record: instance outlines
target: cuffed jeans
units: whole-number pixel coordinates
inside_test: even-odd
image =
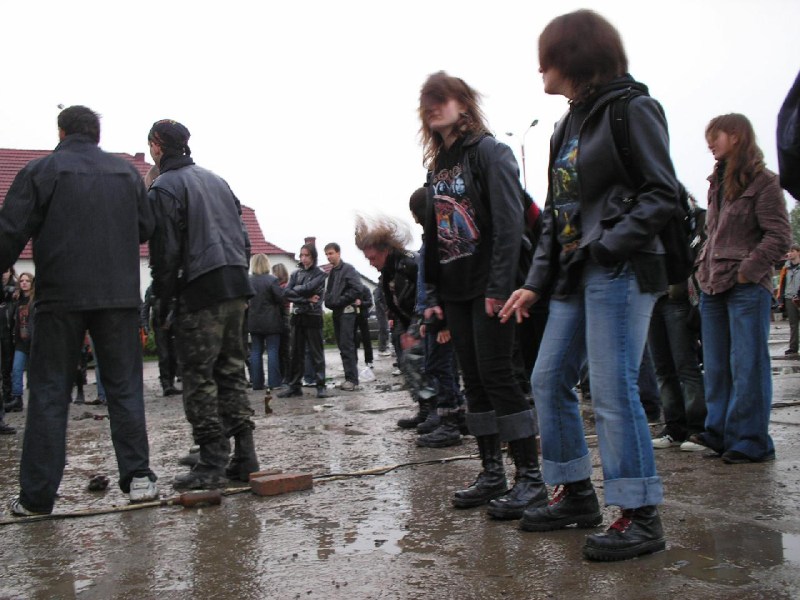
[[[562,484],[583,480],[591,477],[592,463],[585,437],[578,398],[573,388],[577,384],[584,359],[588,360],[599,450],[602,462],[606,504],[629,508],[660,504],[663,500],[662,480],[657,475],[650,433],[645,413],[640,401],[637,382],[655,295],[641,292],[629,264],[613,269],[587,262],[583,275],[584,295],[551,300],[549,317],[532,378],[533,389],[541,434],[544,478],[549,484]]]
[[[461,368],[468,408],[467,423],[471,433],[476,436],[498,434],[502,441],[510,441],[535,435],[536,425],[532,410],[514,376],[512,361],[515,325],[512,321],[501,325],[499,318],[486,316],[484,297],[480,297],[464,302],[445,302],[444,310],[452,335],[452,339]]]
[[[149,467],[149,451],[143,398],[142,349],[139,334],[139,316],[137,308],[87,311],[38,310],[34,317],[35,335],[32,339],[29,374],[30,390],[20,469],[21,501],[28,510],[46,512],[52,510],[65,465],[67,421],[71,391],[85,333],[88,328],[98,353],[103,357],[102,377],[106,388],[111,435],[119,470],[119,485],[123,492],[129,492],[131,479],[136,476],[146,476],[153,480],[157,479]]]
[[[716,295],[701,294],[701,320],[707,412],[703,437],[710,447],[719,452],[734,450],[755,459],[762,459],[774,453],[773,441],[768,432],[772,398],[772,380],[768,341],[770,325],[771,296],[767,290],[758,284],[736,284],[733,288]]]
[[[697,339],[688,326],[688,318],[690,307],[687,299],[673,300],[665,296],[656,301],[649,331],[649,344],[660,388],[661,402],[663,406],[665,425],[665,432],[676,440],[683,441],[691,434],[703,432],[706,415],[705,395],[702,375],[697,358]]]
[[[252,384],[254,390],[259,390],[264,388],[264,378],[263,355],[266,349],[268,364],[267,371],[268,375],[267,382],[269,388],[278,388],[281,384],[280,361],[280,334],[270,334],[266,335],[260,334],[250,333],[251,341],[250,365]]]

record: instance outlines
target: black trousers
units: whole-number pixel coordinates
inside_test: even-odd
[[[313,364],[316,387],[325,387],[325,363],[322,332],[322,317],[314,315],[301,315],[292,315],[291,322],[291,365],[288,386],[297,387],[301,386],[305,365],[306,347],[308,350]]]
[[[34,317],[35,335],[32,339],[29,367],[29,399],[20,467],[21,502],[29,510],[46,512],[52,510],[65,467],[67,423],[71,390],[86,330],[90,332],[98,357],[102,357],[102,382],[106,391],[111,433],[119,471],[119,485],[123,492],[129,492],[131,479],[136,476],[147,476],[153,480],[157,479],[149,467],[149,450],[143,398],[142,349],[139,334],[139,316],[137,308],[85,311],[38,310]]]

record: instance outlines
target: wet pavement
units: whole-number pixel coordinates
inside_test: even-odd
[[[619,598],[787,599],[800,597],[800,361],[783,359],[788,337],[786,322],[776,322],[771,339],[775,388],[771,430],[778,451],[775,463],[731,465],[673,448],[655,451],[667,494],[662,516],[668,540],[667,550],[645,558],[608,564],[586,562],[580,553],[587,530],[540,533],[519,532],[515,522],[493,521],[481,509],[457,510],[450,507],[450,492],[471,483],[479,468],[474,438],[465,438],[464,445],[443,449],[416,448],[413,433],[395,428],[395,420],[413,410],[407,393],[396,389],[400,379],[391,375],[391,358],[380,358],[375,365],[376,379],[354,393],[341,392],[320,402],[308,388],[303,398],[273,399],[271,415],[264,415],[263,392],[249,393],[256,416],[256,440],[262,466],[317,475],[313,490],[265,498],[235,490],[218,506],[199,509],[159,507],[94,516],[8,524],[5,513],[0,528],[0,598],[288,598]],[[68,463],[55,512],[66,517],[89,510],[123,508],[128,502],[115,485],[116,468],[106,420],[101,406],[72,406],[69,426]],[[176,461],[192,444],[179,397],[160,398],[155,364],[148,364],[144,377],[153,469],[158,473],[162,497],[173,496],[170,479],[184,469]],[[17,470],[22,434],[0,437],[0,497],[5,505],[17,492]],[[113,482],[106,492],[86,491],[90,475],[107,474]],[[327,351],[328,374],[341,381],[341,363],[336,352]],[[593,478],[602,494],[602,478],[595,444]],[[7,415],[8,422],[22,430],[25,413]],[[606,526],[617,516],[613,509],[605,509]],[[94,386],[87,387],[89,399],[95,396]]]

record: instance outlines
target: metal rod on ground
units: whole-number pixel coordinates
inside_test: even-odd
[[[251,491],[251,486],[242,486],[233,488],[185,493],[175,497],[155,501],[104,508],[81,510],[76,511],[26,517],[18,517],[0,520],[0,526],[12,524],[93,516],[97,516],[157,507],[170,506],[199,507],[220,504],[222,495],[228,496]],[[322,483],[356,477],[374,475],[382,475],[402,467],[440,464],[477,458],[478,454],[468,454],[421,461],[417,461],[377,467],[348,473],[331,473],[313,476],[314,480]],[[594,441],[598,437],[594,434],[584,436],[588,442]]]
[[[113,507],[90,509],[61,513],[53,513],[45,515],[38,515],[0,520],[0,526],[14,523],[25,523],[38,521],[66,519],[117,513],[156,507],[171,506],[182,506],[186,508],[197,508],[220,504],[222,495],[220,490],[207,490],[195,492],[189,492],[173,497],[164,499]]]

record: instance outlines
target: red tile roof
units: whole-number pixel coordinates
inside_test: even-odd
[[[0,148],[0,206],[1,206],[10,187],[18,172],[28,163],[33,160],[50,154],[52,150],[34,150],[4,149]],[[250,237],[252,254],[262,253],[268,255],[285,254],[293,257],[293,254],[286,251],[267,241],[264,236],[253,209],[242,205],[243,219]],[[152,165],[146,162],[144,153],[137,153],[133,155],[125,153],[112,153],[131,163],[144,178]],[[28,259],[32,258],[31,242],[29,242],[21,254],[20,259]],[[140,257],[145,258],[149,256],[147,244],[143,244],[140,249]]]

